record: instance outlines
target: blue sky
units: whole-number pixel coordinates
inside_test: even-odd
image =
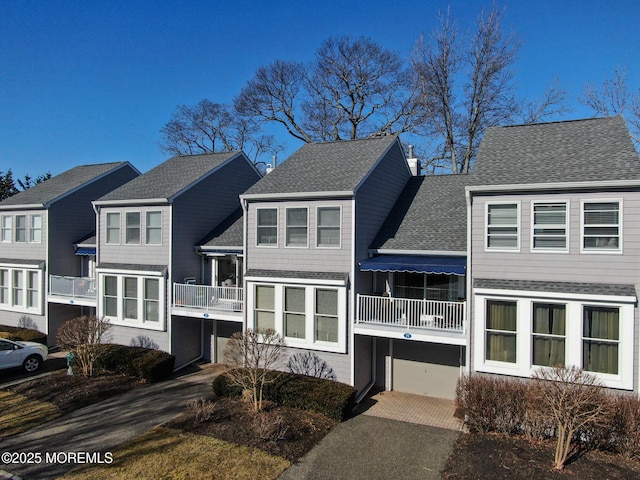
[[[80,164],[128,160],[144,173],[167,158],[158,147],[160,128],[167,122],[177,105],[194,104],[205,97],[220,103],[229,103],[259,66],[277,59],[309,61],[324,38],[343,35],[365,36],[406,56],[421,33],[429,33],[437,26],[437,14],[449,5],[462,30],[471,28],[483,5],[490,5],[490,1],[313,1],[146,1],[0,0],[0,171],[12,169],[16,178],[50,171],[54,175]],[[538,97],[557,77],[568,92],[573,111],[562,118],[580,118],[592,115],[576,101],[587,81],[599,83],[612,76],[616,67],[626,67],[628,84],[640,88],[640,4],[633,0],[601,1],[554,0],[504,1],[499,4],[507,9],[502,24],[520,37],[522,43],[514,77],[521,96]],[[301,145],[282,130],[275,130],[286,146],[282,159]]]

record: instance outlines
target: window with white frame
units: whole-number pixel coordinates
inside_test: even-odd
[[[277,246],[277,228],[278,212],[276,208],[259,208],[257,211],[257,246]]]
[[[532,230],[532,246],[533,250],[553,250],[564,251],[568,248],[567,235],[567,205],[565,202],[533,203],[532,210],[533,227]]]
[[[306,335],[306,300],[305,298],[306,292],[304,288],[294,287],[285,287],[284,316],[284,331],[285,337],[294,338],[300,338],[304,339]]]
[[[517,250],[519,247],[519,203],[496,203],[494,204],[487,204],[487,231],[486,244],[488,249],[505,250]]]
[[[269,329],[275,329],[275,289],[273,286],[261,285],[255,285],[255,292],[254,323],[256,329],[264,330]]]
[[[291,247],[308,247],[308,209],[305,207],[297,207],[295,208],[286,208],[286,246]]]
[[[287,339],[288,346],[338,352],[346,352],[346,290],[342,287],[296,284],[284,285],[254,284],[250,281],[250,291],[254,295],[248,299],[248,308],[252,313],[248,327],[258,329],[271,328]]]
[[[146,245],[162,245],[162,211],[150,211],[146,213]]]
[[[502,362],[515,363],[517,356],[517,303],[513,301],[486,300],[486,314],[485,318],[486,322],[486,345],[485,343],[486,360]]]
[[[106,274],[100,274],[100,297],[101,301],[99,306],[100,314],[114,324],[157,330],[163,330],[165,326],[165,321],[163,312],[165,281],[163,277],[146,275],[120,274]]]
[[[553,366],[565,364],[566,313],[566,305],[562,304],[546,303],[533,302],[532,344],[532,364],[538,366]]]
[[[340,207],[317,207],[317,247],[340,247],[341,241],[341,211]]]
[[[40,243],[42,238],[42,216],[39,214],[34,214],[30,216],[30,232],[29,241],[33,243]]]
[[[584,305],[583,310],[583,369],[587,371],[611,374],[618,374],[619,346],[620,337],[619,326],[619,309],[615,307],[608,307]]]
[[[583,251],[620,251],[621,247],[621,201],[586,201],[582,203],[582,218],[583,232],[582,247]]]
[[[15,220],[15,242],[23,243],[26,242],[26,215],[16,215]]]
[[[1,241],[4,243],[10,243],[12,240],[12,223],[13,217],[9,215],[4,215],[6,216],[2,216],[1,223]]]
[[[106,214],[106,244],[120,244],[120,212],[110,212]]]
[[[42,271],[38,269],[11,267],[4,267],[0,269],[0,305],[3,309],[20,312],[42,314]]]
[[[126,212],[125,217],[125,244],[140,244],[140,212]]]

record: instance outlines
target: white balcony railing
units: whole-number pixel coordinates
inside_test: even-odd
[[[365,295],[358,295],[358,307],[356,323],[365,324],[372,324],[401,327],[409,329],[416,329],[431,330],[460,333],[464,333],[465,329],[464,324],[466,301],[445,301],[423,300],[385,297]]]
[[[83,298],[96,299],[96,281],[94,278],[51,275],[49,277],[49,294],[59,296],[74,298]]]
[[[173,306],[177,307],[201,309],[210,311],[215,310],[233,312],[239,312],[243,310],[243,288],[200,285],[173,283]]]

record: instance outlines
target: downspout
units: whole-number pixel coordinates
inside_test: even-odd
[[[466,300],[464,320],[466,326],[465,337],[466,335],[467,345],[465,357],[465,368],[461,364],[460,374],[469,373],[471,368],[471,351],[472,347],[471,340],[472,321],[470,316],[471,306],[473,302],[472,287],[472,199],[472,195],[470,191],[466,189],[465,193],[467,209],[467,259],[466,282]]]
[[[96,285],[96,304],[94,313],[97,318],[99,313],[100,293],[100,285],[98,280],[96,270],[99,264],[100,244],[100,207],[92,203],[93,208],[96,216],[96,226],[95,224],[96,232],[96,256],[95,261],[94,270]]]
[[[243,223],[243,250],[242,275],[243,283],[242,281],[243,295],[243,331],[247,331],[247,321],[248,315],[246,302],[249,297],[246,284],[246,274],[248,263],[248,243],[247,239],[248,223],[248,204],[246,199],[241,198],[241,202]],[[216,332],[216,342],[217,340],[217,330]]]

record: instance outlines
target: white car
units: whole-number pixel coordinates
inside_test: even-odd
[[[48,351],[47,347],[40,343],[25,341],[13,341],[0,338],[0,369],[17,367],[21,367],[29,373],[34,372],[39,369],[43,362],[47,359]]]

